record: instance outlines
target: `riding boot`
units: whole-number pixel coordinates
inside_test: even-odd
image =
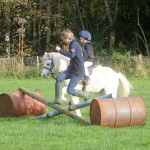
[[[62,87],[61,83],[55,83],[55,100],[52,102],[56,104],[61,104],[62,102],[61,101],[62,89],[61,85]]]
[[[89,99],[90,95],[89,93],[81,91],[82,90],[76,90],[76,91],[74,95],[75,96],[77,96],[85,99],[85,100]]]

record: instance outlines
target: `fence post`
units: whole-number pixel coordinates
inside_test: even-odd
[[[37,56],[37,67],[38,69],[40,65],[39,60],[39,56]]]

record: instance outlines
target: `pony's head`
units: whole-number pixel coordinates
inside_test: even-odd
[[[55,79],[54,75],[55,73],[55,75],[67,69],[67,68],[70,63],[70,59],[65,56],[64,56],[59,53],[54,52],[48,53],[45,52],[45,53],[43,57],[43,70],[41,75],[45,78],[51,75],[52,74]]]
[[[46,53],[46,51],[42,59],[43,63],[43,70],[41,74],[43,78],[44,77],[45,78],[49,76],[53,73],[54,73],[54,62],[53,57],[51,53]]]

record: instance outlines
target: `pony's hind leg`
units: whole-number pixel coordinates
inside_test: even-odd
[[[118,88],[119,84],[119,80],[118,79],[115,83],[114,81],[112,85],[110,82],[109,86],[108,86],[104,88],[105,94],[112,94],[112,98],[117,98]]]

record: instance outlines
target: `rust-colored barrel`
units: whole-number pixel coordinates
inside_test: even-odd
[[[128,97],[124,98],[114,99],[110,98],[106,100],[102,99],[93,99],[90,106],[90,116],[91,124],[93,125],[97,125],[115,127],[119,127],[128,126],[141,125],[141,126],[145,125],[146,117],[146,108],[144,102],[144,100],[140,97]]]
[[[46,105],[36,100],[21,92],[17,93],[10,93],[6,94],[4,93],[0,95],[0,117],[17,117],[27,115],[32,115],[37,116],[42,114],[45,113],[46,109]],[[34,92],[34,94],[39,95],[37,96],[43,97],[43,95],[42,94],[38,92]]]

